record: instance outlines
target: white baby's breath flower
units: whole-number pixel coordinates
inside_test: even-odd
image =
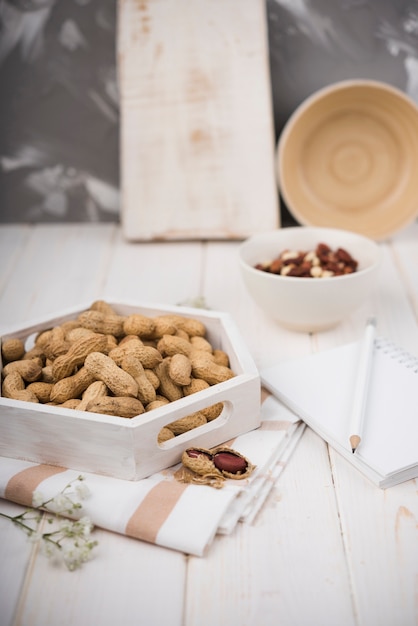
[[[60,532],[64,535],[70,536],[73,534],[74,530],[74,522],[68,519],[64,519],[60,522],[60,526],[59,528]]]
[[[32,499],[32,506],[36,508],[38,508],[43,505],[45,501],[45,497],[42,493],[38,491],[34,491]]]
[[[72,514],[74,507],[74,503],[69,497],[62,493],[61,493],[52,498],[48,505],[48,510],[57,513],[65,513]]]
[[[93,525],[91,521],[88,517],[84,516],[78,520],[77,525],[79,526],[80,532],[80,536],[87,537],[89,536],[93,528]]]
[[[43,533],[38,530],[34,530],[33,532],[29,534],[29,541],[32,543],[36,543],[42,539],[43,537]]]
[[[59,546],[55,542],[51,541],[44,540],[41,544],[41,549],[43,554],[50,559],[55,560],[53,561],[58,561],[61,555],[61,550]]]
[[[75,491],[78,497],[83,500],[87,498],[91,495],[90,491],[88,487],[85,483],[82,482],[75,485]]]
[[[91,548],[86,544],[82,545],[78,545],[75,543],[73,544],[68,544],[63,547],[63,558],[66,565],[71,571],[79,567],[90,558],[91,552]]]
[[[183,301],[179,303],[180,306],[184,306],[197,308],[208,309],[210,308],[207,304],[205,300],[204,296],[195,296],[197,297],[192,297]]]
[[[89,518],[85,516],[78,519],[67,519],[66,515],[76,518],[82,506],[77,499],[84,499],[90,493],[86,485],[80,483],[85,478],[81,475],[76,479],[71,481],[55,496],[48,499],[39,491],[34,491],[32,499],[33,507],[13,517],[1,512],[0,516],[9,519],[28,535],[30,541],[34,543],[38,542],[44,554],[58,563],[63,560],[69,570],[73,570],[79,567],[90,558],[93,548],[97,545],[97,541],[91,540],[90,535],[93,525]],[[40,532],[40,522],[43,517],[50,529],[48,532]],[[39,507],[55,515],[45,517],[40,513]]]

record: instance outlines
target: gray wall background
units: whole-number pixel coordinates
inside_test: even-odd
[[[0,0],[0,222],[117,222],[119,218],[119,119],[115,46],[117,0]],[[418,0],[266,0],[274,119],[277,139],[289,116],[302,100],[321,87],[346,78],[371,78],[389,83],[401,89],[418,103]],[[282,203],[282,219],[285,224],[293,221]]]

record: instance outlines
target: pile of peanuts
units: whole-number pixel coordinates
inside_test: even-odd
[[[37,333],[32,349],[26,350],[24,342],[18,338],[3,339],[1,347],[2,359],[2,397],[122,417],[131,418],[192,394],[233,377],[228,355],[222,350],[214,349],[206,337],[206,326],[199,320],[172,314],[150,317],[135,313],[127,316],[118,315],[109,303],[98,299],[75,319]],[[219,417],[224,403],[217,403],[204,409],[170,423],[161,429],[158,439],[160,443]]]
[[[319,243],[314,250],[306,251],[286,250],[271,261],[256,264],[254,268],[267,272],[283,276],[302,277],[325,278],[353,273],[358,269],[358,261],[351,256],[345,249],[340,247],[333,251],[326,243]]]

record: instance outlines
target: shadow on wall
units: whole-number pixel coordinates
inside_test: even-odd
[[[0,0],[0,222],[94,222],[119,220],[119,118],[115,46],[117,0]],[[369,78],[390,83],[404,91],[418,103],[418,0],[266,0],[268,23],[274,118],[277,138],[291,113],[309,95],[327,84],[350,78]],[[282,223],[293,222],[284,206]]]
[[[117,221],[119,216],[118,167],[119,117],[115,58],[116,0],[9,0],[0,0],[0,221],[5,222]]]

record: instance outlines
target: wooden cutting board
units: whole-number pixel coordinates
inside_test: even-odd
[[[264,0],[119,0],[118,31],[118,55],[121,115],[121,182],[122,200],[121,217],[124,236],[130,240],[222,239],[242,239],[258,231],[279,227],[278,198],[274,165],[274,133],[268,56],[267,27]]]

